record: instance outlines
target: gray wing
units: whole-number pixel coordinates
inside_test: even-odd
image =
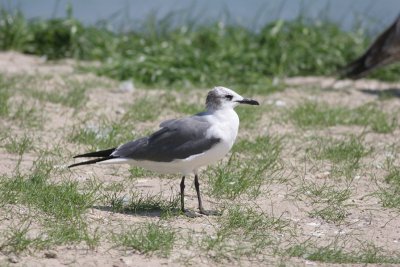
[[[169,120],[160,124],[161,129],[151,135],[125,144],[117,148],[111,155],[115,157],[131,158],[137,160],[147,160],[159,162],[169,162],[178,159],[183,159],[195,154],[199,154],[209,149],[220,142],[220,138],[214,137],[206,138],[207,129],[211,126],[210,123],[200,116],[194,116],[176,120]]]

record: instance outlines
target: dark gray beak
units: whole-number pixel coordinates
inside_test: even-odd
[[[237,102],[241,104],[257,105],[259,105],[259,102],[255,100],[251,99],[248,99],[244,98],[244,99],[236,101]]]

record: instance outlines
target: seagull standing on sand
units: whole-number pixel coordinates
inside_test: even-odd
[[[203,209],[198,178],[198,172],[199,168],[216,162],[223,158],[230,150],[234,143],[238,132],[239,124],[239,118],[234,109],[238,104],[260,105],[257,101],[244,98],[232,90],[222,87],[214,87],[208,94],[206,100],[206,111],[185,118],[168,120],[161,123],[159,130],[149,136],[132,141],[115,148],[78,155],[73,158],[88,157],[97,157],[95,159],[73,164],[69,168],[81,165],[100,163],[126,163],[161,173],[182,173],[182,177],[180,185],[181,209],[185,213],[184,202],[185,176],[194,173],[194,182],[197,195],[200,214],[208,215],[212,213]]]

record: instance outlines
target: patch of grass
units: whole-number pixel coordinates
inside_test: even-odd
[[[30,210],[34,212],[35,216],[29,215],[28,219],[37,225],[33,231],[30,227],[12,230],[8,239],[6,239],[3,245],[5,251],[20,252],[27,249],[42,249],[57,245],[84,242],[91,248],[98,244],[99,238],[96,231],[89,231],[89,227],[82,216],[86,211],[88,207],[92,206],[96,199],[95,191],[99,188],[93,188],[84,192],[79,189],[77,182],[69,181],[65,181],[58,183],[53,183],[49,182],[53,169],[53,162],[47,160],[43,158],[39,158],[34,164],[32,168],[27,174],[22,174],[17,167],[15,175],[0,177],[0,206],[4,207],[8,204],[25,206]],[[26,234],[31,230],[35,233],[34,237]]]
[[[73,88],[69,90],[65,93],[57,92],[53,91],[49,92],[36,90],[30,91],[31,95],[36,98],[43,101],[50,101],[48,102],[59,104],[76,109],[80,108],[83,105],[87,102],[87,98],[85,94],[86,90],[85,88],[77,84]]]
[[[219,225],[216,229],[215,233],[211,235],[206,234],[201,241],[201,247],[206,251],[213,254],[213,259],[217,261],[225,260],[238,259],[243,256],[257,255],[269,246],[273,246],[276,242],[275,235],[286,231],[288,223],[278,218],[271,217],[257,210],[250,208],[245,208],[237,206],[232,206],[227,212],[219,221]]]
[[[87,223],[83,220],[79,218],[71,220],[65,221],[54,221],[50,220],[44,223],[46,240],[46,246],[49,247],[52,245],[59,245],[75,243],[84,242],[91,248],[93,248],[99,244],[100,238],[96,230],[92,232],[89,231]]]
[[[130,178],[133,179],[145,177],[148,177],[151,173],[151,171],[148,171],[143,168],[134,166],[129,169],[130,174]]]
[[[133,105],[129,105],[129,109],[128,109],[127,113],[125,113],[122,119],[122,121],[153,121],[158,118],[162,109],[162,104],[155,98],[151,98],[145,97],[147,98],[137,99]]]
[[[373,104],[366,104],[354,109],[350,109],[346,107],[331,107],[326,104],[319,104],[315,102],[308,101],[298,105],[295,109],[289,111],[289,118],[298,126],[303,128],[322,127],[328,127],[338,125],[356,125],[370,127],[374,132],[381,133],[390,133],[397,127],[397,123],[394,117],[391,117],[382,111]]]
[[[9,99],[11,95],[8,87],[4,80],[5,79],[1,74],[0,76],[0,117],[8,116],[9,112]]]
[[[185,102],[178,102],[180,103],[176,103],[171,106],[171,109],[177,112],[182,113],[186,115],[189,115],[196,114],[203,111],[204,110],[204,106],[199,104],[189,104]]]
[[[260,193],[261,185],[268,179],[279,171],[280,167],[279,160],[281,149],[281,139],[273,137],[266,136],[259,137],[254,141],[239,141],[234,148],[234,152],[227,163],[222,163],[214,167],[207,168],[207,174],[212,195],[225,198],[234,199],[244,193],[252,197],[257,197]],[[253,156],[250,157],[239,157],[238,151],[245,151]]]
[[[19,11],[6,11],[3,7],[0,26],[0,47],[4,50],[15,50],[38,55],[44,55],[50,59],[70,57],[86,60],[97,60],[104,63],[99,66],[82,66],[83,69],[121,80],[131,79],[138,85],[150,87],[185,88],[192,87],[205,88],[211,85],[223,84],[239,88],[239,92],[256,92],[262,95],[280,89],[281,85],[277,84],[272,77],[315,75],[330,75],[336,72],[337,68],[353,60],[355,55],[360,55],[366,48],[370,42],[364,31],[350,32],[341,30],[339,26],[326,20],[316,22],[303,15],[291,21],[276,20],[265,25],[257,32],[246,27],[238,25],[226,25],[221,22],[209,23],[201,25],[194,22],[184,21],[178,26],[175,21],[182,21],[181,14],[168,14],[158,21],[151,15],[142,23],[135,23],[131,30],[119,33],[110,31],[105,27],[85,26],[73,17],[72,8],[68,9],[66,18],[45,20],[39,19],[28,21]],[[398,66],[374,72],[375,77],[386,79],[397,79]]]
[[[43,247],[45,242],[39,237],[30,237],[28,234],[29,230],[31,230],[30,223],[23,222],[19,226],[14,228],[10,228],[3,232],[5,236],[4,235],[4,240],[0,244],[0,251],[7,254],[12,253],[18,254],[32,247]]]
[[[4,239],[0,244],[0,251],[7,254],[12,253],[19,254],[27,250],[31,251],[36,250],[48,249],[55,245],[62,245],[74,243],[85,242],[90,248],[94,248],[99,243],[99,237],[96,231],[93,234],[88,231],[86,223],[82,220],[55,221],[49,218],[39,218],[38,222],[43,227],[32,226],[32,221],[20,223],[17,227],[10,227],[3,233],[5,234]],[[39,220],[43,220],[42,224]]]
[[[26,176],[19,173],[12,177],[2,177],[0,181],[0,203],[21,204],[32,206],[57,219],[69,219],[78,217],[85,212],[88,207],[91,206],[94,200],[93,192],[81,193],[78,190],[78,183],[69,181],[58,184],[53,184],[48,182],[51,172],[53,168],[52,163],[46,160],[40,160],[35,162],[33,169]]]
[[[328,142],[324,142],[321,146],[321,150],[317,156],[318,159],[325,159],[329,160],[334,163],[341,163],[346,162],[359,163],[360,159],[367,155],[371,153],[372,148],[367,149],[362,142],[363,137],[351,136],[347,139],[343,140],[328,140]]]
[[[14,105],[13,106],[15,109],[11,115],[10,117],[13,121],[17,122],[20,127],[35,128],[41,128],[43,127],[44,119],[43,114],[39,112],[37,108],[34,106],[28,104],[24,101],[21,102]]]
[[[17,154],[21,156],[25,153],[33,149],[32,138],[31,138],[25,134],[23,137],[19,138],[14,137],[10,136],[8,138],[8,142],[4,144],[4,146],[7,152]]]
[[[348,116],[348,110],[344,108],[337,108],[339,107],[330,108],[325,105],[320,105],[315,102],[307,101],[306,103],[300,104],[295,108],[289,111],[289,117],[294,123],[300,127],[330,126],[332,126],[343,123],[344,118]]]
[[[198,113],[204,110],[205,103],[203,103],[204,100],[202,99],[203,95],[199,91],[197,94],[192,91],[177,90],[176,92],[170,91],[165,92],[162,97],[163,106],[164,106],[178,113],[181,113],[186,115],[190,115]],[[162,99],[158,99],[159,102]],[[175,93],[179,92],[179,94]]]
[[[349,204],[345,202],[350,198],[351,194],[351,190],[348,188],[341,189],[336,186],[324,184],[320,185],[314,182],[310,182],[304,181],[300,187],[297,192],[299,198],[305,197],[309,199],[314,207],[312,211],[309,214],[310,217],[315,217],[320,218],[328,222],[339,223],[343,221],[347,217]]]
[[[41,115],[33,104],[25,99],[19,100],[10,99],[12,96],[17,95],[21,92],[28,91],[26,87],[29,87],[34,81],[36,83],[35,76],[31,75],[9,74],[5,75],[0,73],[0,117],[11,119],[19,123],[20,126],[27,127],[35,127],[40,128],[42,124],[42,120]],[[0,15],[1,13],[1,7],[0,9]]]
[[[176,235],[175,231],[171,230],[171,228],[163,226],[158,223],[147,223],[142,225],[128,228],[121,233],[115,234],[114,232],[113,238],[116,243],[121,246],[138,251],[145,254],[150,254],[155,253],[155,254],[163,257],[167,257],[171,252],[175,243]]]
[[[161,215],[167,215],[179,210],[180,204],[180,198],[176,197],[171,198],[167,201],[161,194],[157,195],[145,195],[134,193],[128,196],[123,194],[122,196],[114,191],[110,193],[105,195],[105,202],[111,205],[112,210],[116,212],[131,213],[154,212],[161,212]]]
[[[378,191],[374,194],[379,197],[381,202],[384,207],[393,208],[400,208],[400,169],[397,167],[390,164],[389,168],[388,173],[385,177],[385,181],[390,186],[386,187],[380,187],[379,191]]]
[[[240,125],[241,127],[250,128],[255,128],[257,127],[257,123],[261,118],[264,111],[266,111],[261,108],[257,107],[253,108],[245,107],[240,107],[236,109],[236,111],[240,119]]]
[[[307,149],[307,153],[310,153],[313,158],[320,160],[329,160],[332,164],[330,172],[332,177],[338,177],[336,178],[344,177],[350,181],[354,178],[354,174],[360,167],[360,162],[362,158],[368,155],[372,152],[373,148],[364,146],[362,136],[356,136],[352,135],[340,140],[336,140],[328,138],[317,138],[317,142],[313,142],[312,146]]]
[[[99,150],[118,146],[119,145],[135,138],[134,134],[132,131],[132,127],[123,123],[118,122],[111,122],[104,120],[98,125],[91,125],[87,124],[83,126],[74,127],[68,138],[69,141],[82,144],[89,145],[91,150]]]
[[[346,251],[338,245],[332,244],[322,247],[318,247],[307,244],[299,244],[291,247],[285,252],[286,256],[288,254],[293,257],[300,257],[304,258],[308,260],[322,262],[331,263],[335,263],[344,264],[349,263],[380,264],[396,264],[400,263],[400,255],[386,255],[382,253],[382,249],[372,244],[363,245],[362,247],[355,251]]]
[[[2,6],[0,6],[0,50],[18,50],[22,49],[28,44],[30,35],[28,22],[21,11],[16,10],[12,11],[7,10]]]

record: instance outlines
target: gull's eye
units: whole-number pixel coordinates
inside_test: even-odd
[[[234,95],[230,95],[229,94],[225,95],[225,98],[229,100],[232,100],[233,96]]]

